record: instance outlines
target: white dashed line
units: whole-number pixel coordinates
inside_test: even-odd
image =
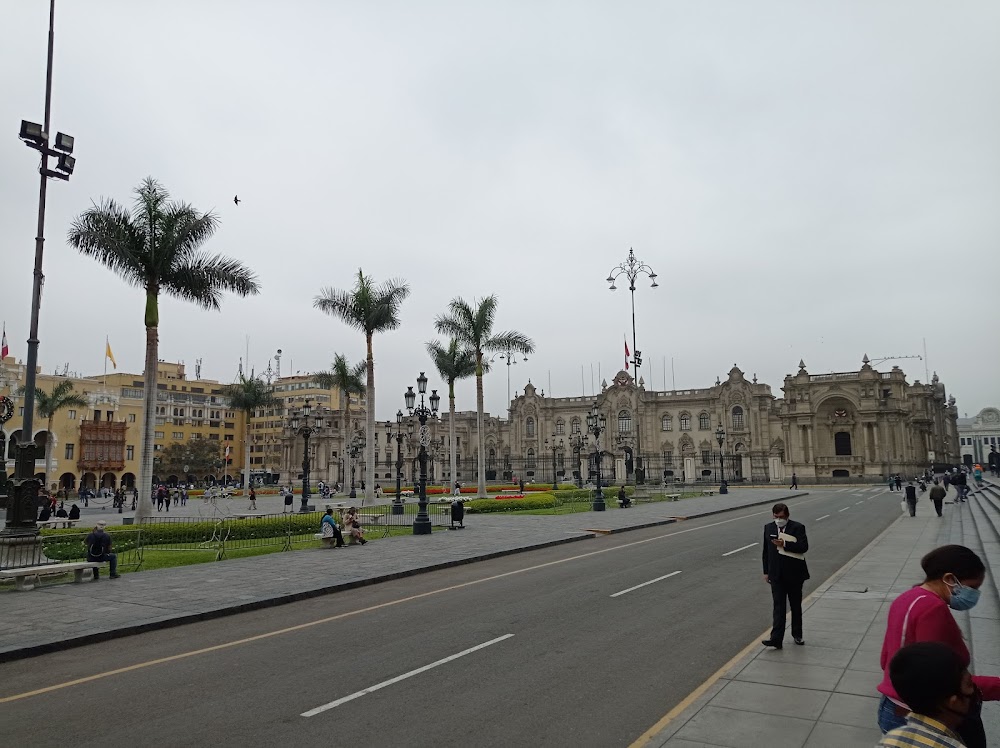
[[[665,579],[669,578],[681,573],[681,571],[676,571],[640,584],[610,595],[612,598],[620,596],[635,590]]]
[[[759,544],[756,543],[752,543],[747,545],[728,552],[721,555],[724,557],[726,557],[747,549],[755,547]]]

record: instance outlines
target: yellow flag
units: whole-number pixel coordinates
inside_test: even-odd
[[[109,341],[106,340],[106,356],[112,363],[114,368],[117,369],[116,361],[111,348],[110,347]]]

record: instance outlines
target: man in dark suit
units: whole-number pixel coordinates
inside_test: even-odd
[[[766,646],[782,649],[786,618],[786,600],[791,609],[792,621],[791,625],[793,640],[800,645],[804,644],[802,626],[802,590],[804,582],[810,578],[806,562],[801,556],[808,551],[808,541],[804,524],[789,520],[789,510],[786,504],[778,503],[772,507],[773,521],[765,525],[762,558],[764,581],[770,584],[773,601],[773,622],[771,636],[762,642]],[[790,540],[782,536],[792,536],[794,540]]]

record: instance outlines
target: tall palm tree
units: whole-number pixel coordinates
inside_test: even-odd
[[[455,446],[455,392],[454,385],[457,380],[473,376],[476,372],[476,361],[474,352],[464,347],[453,337],[446,348],[437,341],[427,342],[426,347],[440,376],[447,381],[449,390],[449,422],[450,470],[451,480],[453,486],[457,473],[457,462]]]
[[[206,309],[220,309],[223,290],[246,296],[260,293],[255,274],[235,259],[207,252],[202,246],[218,229],[219,220],[212,212],[200,213],[187,203],[171,201],[166,189],[151,177],[146,179],[134,190],[135,198],[131,210],[113,200],[106,198],[77,217],[72,223],[68,237],[70,244],[113,270],[128,284],[142,288],[146,295],[144,320],[146,331],[143,428],[136,519],[140,521],[152,513],[150,489],[152,479],[158,350],[159,296],[163,293],[195,303]]]
[[[274,396],[272,387],[260,377],[255,376],[245,377],[242,370],[236,382],[223,388],[223,395],[229,398],[231,409],[243,411],[245,417],[244,452],[244,495],[249,496],[251,463],[250,446],[250,430],[252,414],[260,409],[271,408],[279,404],[279,400]]]
[[[483,374],[489,362],[484,362],[484,353],[509,351],[526,355],[534,351],[534,342],[522,333],[515,331],[492,333],[498,301],[494,294],[470,304],[458,296],[450,302],[447,314],[436,317],[435,326],[438,333],[449,336],[474,353],[477,397],[478,475],[478,497],[486,498],[483,382]]]
[[[399,308],[410,292],[408,285],[400,279],[394,279],[377,284],[359,268],[355,286],[350,290],[342,290],[329,287],[323,289],[313,302],[316,308],[340,319],[349,326],[365,333],[367,354],[366,359],[367,378],[366,393],[366,442],[365,499],[371,499],[374,495],[375,446],[375,400],[373,338],[375,334],[395,329],[400,325]]]
[[[52,392],[48,393],[41,389],[35,388],[35,406],[40,417],[47,419],[47,434],[45,456],[45,488],[48,488],[51,469],[52,455],[52,450],[54,446],[53,427],[53,420],[56,413],[65,408],[73,407],[84,408],[88,406],[88,401],[82,396],[74,392],[73,382],[69,380],[63,380],[53,388]]]
[[[351,435],[350,430],[350,398],[352,394],[361,394],[365,392],[366,386],[365,382],[366,362],[361,361],[352,366],[344,355],[337,353],[330,370],[319,372],[314,375],[314,380],[318,386],[327,389],[335,389],[340,393],[343,404],[342,452],[346,449]],[[339,478],[343,481],[344,475]]]

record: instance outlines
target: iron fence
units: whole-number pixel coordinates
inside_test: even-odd
[[[54,531],[26,538],[21,542],[0,544],[0,569],[14,569],[87,561],[86,539],[90,532],[64,532]],[[145,540],[141,529],[109,529],[108,533],[112,540],[112,552],[117,553],[119,570],[137,570],[142,566]]]

